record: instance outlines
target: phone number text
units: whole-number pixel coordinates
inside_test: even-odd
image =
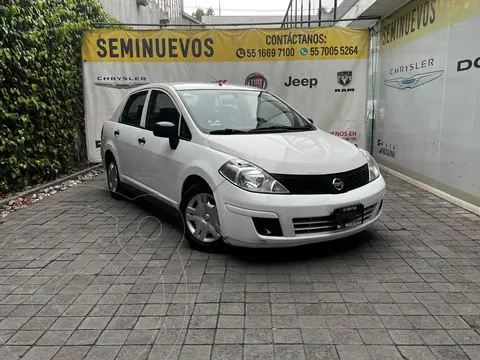
[[[347,56],[358,55],[358,46],[322,46],[320,47],[309,47],[309,56],[336,56],[338,55]]]
[[[238,58],[263,58],[286,57],[291,57],[295,56],[296,52],[295,48],[273,48],[247,49],[241,48],[237,50],[236,54]]]
[[[358,54],[358,46],[318,46],[314,47],[306,47],[299,49],[293,48],[261,48],[257,49],[253,48],[249,49],[241,48],[237,49],[236,56],[241,59],[246,58],[264,58],[287,57],[293,57],[297,55],[314,57],[323,56],[352,56]]]

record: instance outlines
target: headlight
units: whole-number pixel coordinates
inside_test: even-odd
[[[380,176],[380,170],[378,165],[375,159],[371,156],[369,152],[361,149],[361,150],[365,155],[366,156],[369,169],[369,180],[370,182],[375,180],[376,179]]]
[[[263,193],[289,194],[288,190],[264,170],[246,161],[239,159],[234,159],[227,162],[219,169],[219,173],[236,186],[248,191]]]

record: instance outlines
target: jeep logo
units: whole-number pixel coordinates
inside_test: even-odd
[[[288,87],[292,86],[296,87],[300,86],[312,88],[318,85],[318,79],[316,78],[301,78],[303,79],[294,78],[290,75],[287,82],[285,82],[285,86]]]
[[[474,60],[470,60],[468,59],[459,61],[457,65],[457,72],[470,70],[473,67],[480,69],[480,57],[479,57]]]

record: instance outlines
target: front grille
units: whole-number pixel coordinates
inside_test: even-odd
[[[332,231],[336,231],[335,219],[333,215],[321,217],[297,218],[293,218],[293,222],[295,235],[301,235],[319,233]],[[364,214],[363,216],[364,222],[369,220],[371,218],[377,204],[364,208]],[[352,222],[361,220],[361,215],[356,216],[348,220]]]
[[[281,174],[271,174],[277,180],[292,194],[338,194],[347,192],[368,184],[369,180],[369,174],[368,163],[363,166],[353,170],[341,173],[321,175],[303,175]],[[338,179],[342,181],[344,185],[340,191],[333,186],[334,179]]]

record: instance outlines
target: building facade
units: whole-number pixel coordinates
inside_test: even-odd
[[[192,27],[202,27],[201,22],[190,16],[184,12],[183,0],[99,0],[106,11],[114,18],[123,23],[140,24],[152,24],[151,28],[145,25],[144,29],[153,28],[158,29],[158,25],[166,23],[169,24],[177,24],[192,25]]]

